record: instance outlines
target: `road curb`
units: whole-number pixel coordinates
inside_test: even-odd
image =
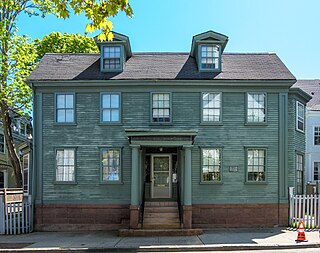
[[[104,248],[65,248],[35,248],[9,249],[0,249],[0,253],[12,253],[16,252],[23,253],[50,253],[77,252],[81,253],[90,252],[172,252],[205,251],[233,251],[262,250],[268,250],[291,249],[316,248],[320,248],[320,243],[312,244],[296,243],[298,244],[285,244],[263,245],[245,245],[241,244],[227,245],[205,245],[201,246],[197,245],[179,246],[160,246],[140,247],[124,248],[120,247],[118,248],[114,247]]]

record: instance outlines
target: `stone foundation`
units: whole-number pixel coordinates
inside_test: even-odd
[[[212,227],[222,228],[235,227],[233,228],[242,227],[263,227],[286,226],[288,225],[288,204],[218,204],[200,204],[198,205],[193,205],[192,216],[193,227],[201,228]]]
[[[70,204],[47,204],[45,205],[35,205],[35,230],[40,231],[58,231],[91,230],[111,230],[129,227],[130,213],[129,205],[88,205],[76,204],[78,205]]]

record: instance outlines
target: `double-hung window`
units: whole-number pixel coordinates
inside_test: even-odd
[[[111,71],[114,70],[120,70],[122,69],[121,62],[121,46],[103,46],[103,63],[102,61],[103,66],[103,70]]]
[[[247,96],[247,123],[262,123],[266,122],[266,94],[264,93],[248,93]]]
[[[200,70],[219,70],[220,68],[220,46],[218,45],[200,45]]]
[[[75,182],[75,149],[65,148],[67,149],[57,149],[56,152],[56,181],[59,182]]]
[[[296,106],[296,129],[300,131],[304,132],[304,126],[305,122],[304,124],[305,118],[305,108],[303,104],[297,101]]]
[[[221,93],[202,93],[202,122],[221,122]]]
[[[120,155],[121,151],[120,149],[112,148],[105,148],[101,149],[102,169],[102,181],[107,182],[120,182],[121,178],[121,170]]]
[[[257,182],[266,181],[266,149],[252,148],[248,148],[247,151],[247,181],[250,182]]]
[[[320,162],[314,162],[314,181],[315,181],[319,180],[319,174],[320,166]]]
[[[167,123],[171,121],[171,112],[170,93],[152,93],[152,122],[163,123]]]
[[[303,163],[304,156],[300,154],[296,154],[296,194],[303,194],[303,190],[304,172],[304,161]]]
[[[25,194],[29,194],[29,154],[25,154],[23,157],[22,161],[23,177],[23,184],[24,192]]]
[[[314,145],[320,145],[320,126],[316,126],[315,128],[314,126]]]
[[[102,116],[101,114],[102,120],[102,122],[111,123],[115,123],[120,122],[120,94],[114,93],[105,93],[101,95],[101,106],[102,106],[101,110]]]
[[[208,182],[221,181],[221,149],[215,148],[205,148],[207,149],[202,149],[202,182]]]
[[[56,97],[56,122],[59,123],[73,123],[74,121],[75,114],[74,111],[74,94],[57,94]]]
[[[5,153],[5,139],[3,134],[0,134],[0,153]]]

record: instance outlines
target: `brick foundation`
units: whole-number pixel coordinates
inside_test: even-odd
[[[225,228],[232,227],[263,227],[286,226],[288,225],[288,204],[229,204],[225,205],[221,204],[205,204],[201,205],[193,205],[192,216],[193,227],[203,228],[208,227],[221,227]]]
[[[55,204],[49,205],[35,205],[35,230],[40,231],[63,231],[86,230],[111,230],[123,228],[128,228],[129,225],[130,213],[129,205],[84,205],[80,204],[76,205],[70,204],[62,205],[64,204]]]

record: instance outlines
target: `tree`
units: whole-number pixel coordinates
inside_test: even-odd
[[[31,91],[23,81],[26,76],[34,67],[39,56],[34,50],[33,45],[27,37],[16,35],[17,28],[16,23],[20,14],[25,13],[31,16],[53,14],[60,18],[69,18],[71,13],[78,15],[84,13],[88,20],[86,27],[86,32],[93,32],[97,30],[101,31],[97,38],[101,40],[113,40],[112,27],[112,22],[108,19],[117,15],[119,11],[124,11],[127,16],[131,17],[133,14],[131,7],[127,0],[63,0],[0,0],[0,46],[1,50],[0,81],[0,111],[4,134],[9,157],[14,171],[17,187],[22,187],[22,172],[19,158],[14,145],[11,127],[12,120],[10,114],[11,109],[20,112],[27,112],[30,107]],[[39,52],[45,52],[45,49],[39,45]]]

